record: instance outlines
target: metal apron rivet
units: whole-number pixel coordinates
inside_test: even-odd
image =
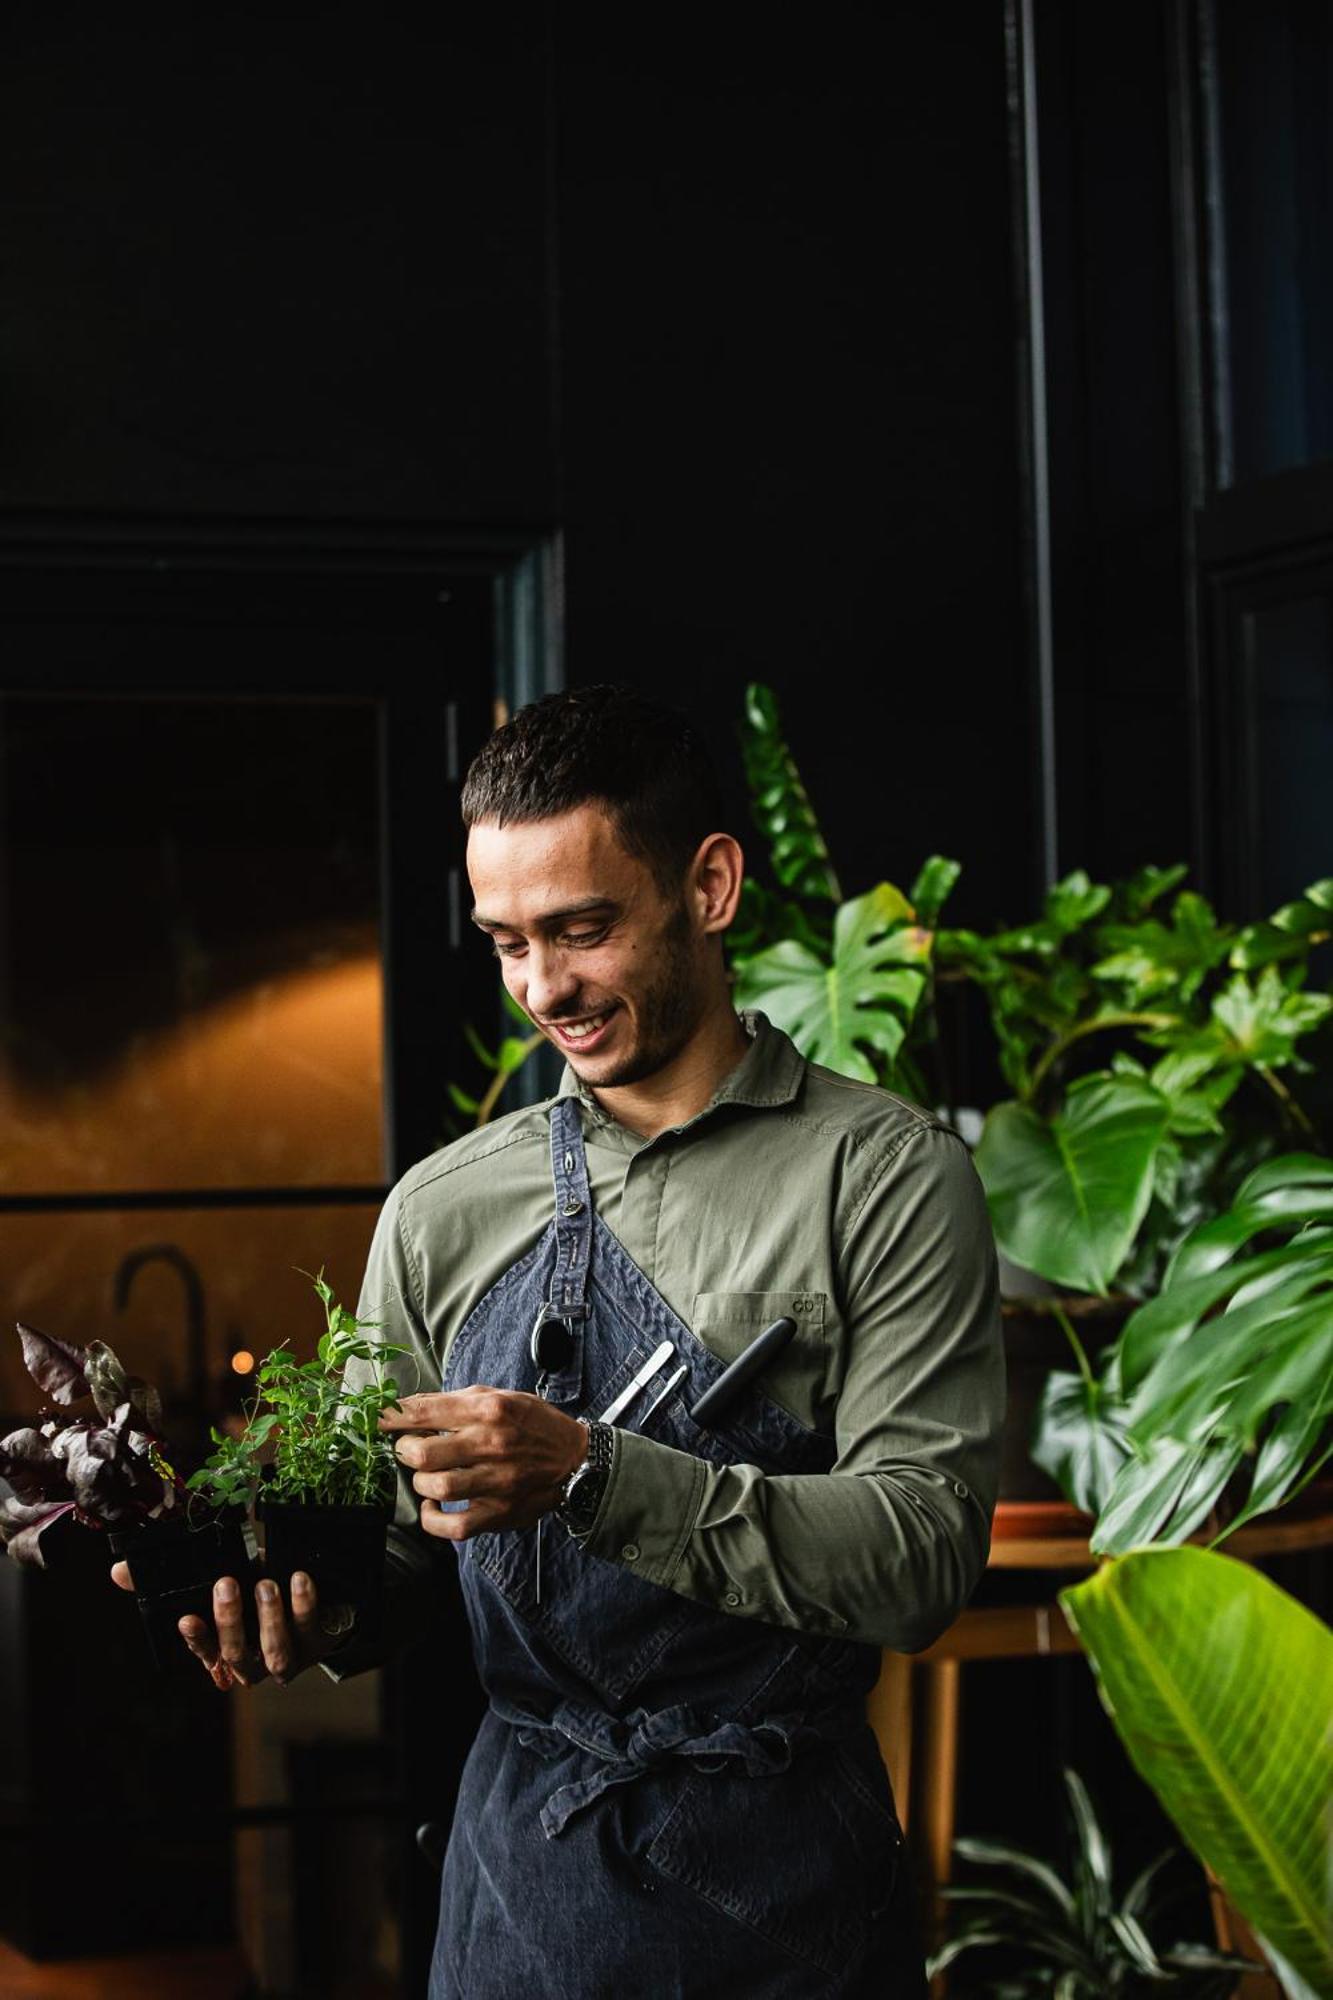
[[[574,1154],[570,1151],[566,1151],[563,1160],[563,1166],[566,1174],[572,1174],[575,1167]]]
[[[581,1200],[571,1197],[563,1203],[561,1212],[567,1216],[574,1216],[582,1212],[583,1204]]]

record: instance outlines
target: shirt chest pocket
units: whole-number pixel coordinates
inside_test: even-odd
[[[832,1302],[824,1292],[793,1290],[777,1292],[707,1292],[695,1294],[691,1324],[696,1335],[724,1364],[733,1361],[775,1320],[790,1316],[797,1331],[785,1349],[760,1375],[753,1388],[810,1429],[819,1429],[819,1412],[825,1404],[828,1369],[828,1339]]]

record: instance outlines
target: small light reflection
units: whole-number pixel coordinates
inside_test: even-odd
[[[238,1350],[231,1355],[230,1364],[233,1371],[239,1375],[247,1375],[253,1372],[256,1364],[254,1354],[247,1350]]]

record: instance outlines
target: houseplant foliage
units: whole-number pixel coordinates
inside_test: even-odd
[[[941,1891],[958,1916],[945,1943],[929,1962],[930,1977],[968,1956],[972,1990],[1016,2000],[1052,1994],[1059,2000],[1102,2000],[1106,1995],[1137,1996],[1167,1988],[1196,2000],[1221,2000],[1234,1989],[1236,1974],[1253,1968],[1250,1962],[1199,1944],[1153,1942],[1169,1900],[1161,1891],[1164,1872],[1180,1851],[1167,1849],[1117,1895],[1111,1844],[1078,1773],[1064,1770],[1073,1834],[1074,1866],[1067,1880],[1044,1858],[999,1842],[966,1837],[954,1841],[954,1854],[980,1871],[978,1880]],[[977,1984],[976,1953],[984,1964],[1000,1953],[1015,1968]]]
[[[211,1504],[191,1505],[183,1481],[162,1453],[160,1397],[152,1386],[128,1373],[112,1349],[100,1341],[80,1348],[20,1324],[25,1364],[43,1392],[73,1415],[16,1431],[0,1443],[0,1473],[11,1490],[0,1503],[0,1535],[14,1561],[45,1566],[43,1537],[62,1518],[106,1532],[111,1554],[129,1560],[139,1608],[154,1660],[162,1670],[181,1663],[177,1623],[183,1613],[207,1614],[213,1582],[222,1575],[247,1576],[254,1549],[243,1510],[229,1493],[217,1492]]]
[[[1139,1297],[1149,1292],[1179,1239],[1193,1224],[1221,1206],[1257,1155],[1312,1131],[1288,1077],[1308,1069],[1298,1045],[1333,1014],[1333,997],[1305,991],[1309,952],[1333,927],[1333,881],[1319,882],[1264,923],[1240,929],[1220,923],[1203,897],[1177,887],[1185,870],[1150,867],[1115,885],[1095,884],[1078,871],[1050,889],[1040,921],[985,937],[970,931],[943,931],[936,942],[939,971],[960,970],[987,994],[1001,1067],[1015,1095],[990,1111],[977,1155],[1000,1247],[1013,1261],[1066,1289],[1108,1296],[1114,1288]]]
[[[914,1027],[927,1034],[935,925],[959,872],[957,864],[938,856],[927,861],[906,895],[887,881],[845,901],[821,830],[781,727],[773,691],[754,684],[746,692],[742,745],[754,819],[766,840],[776,891],[747,878],[739,919],[731,937],[736,1004],[760,1008],[793,1038],[808,1058],[849,1076],[922,1094],[925,1087],[909,1044]]]
[[[1119,1553],[1146,1542],[1179,1543],[1197,1530],[1225,1500],[1229,1514],[1219,1538],[1298,1493],[1333,1453],[1333,1163],[1314,1154],[1276,1156],[1246,1178],[1230,1208],[1194,1229],[1177,1249],[1158,1294],[1134,1310],[1097,1375],[1082,1356],[1079,1374],[1053,1373],[1047,1380],[1034,1451],[1075,1503],[1098,1515],[1092,1546],[1101,1553]]]
[[[313,1359],[300,1363],[286,1342],[268,1353],[257,1371],[257,1390],[240,1437],[214,1432],[215,1453],[187,1484],[220,1503],[254,1495],[266,1530],[264,1558],[267,1572],[285,1583],[298,1568],[312,1575],[325,1602],[351,1603],[370,1620],[379,1606],[387,1520],[393,1508],[397,1469],[393,1436],[379,1429],[380,1414],[398,1403],[398,1386],[385,1364],[408,1350],[375,1338],[381,1322],[360,1318],[340,1305],[322,1271],[310,1280],[325,1312],[325,1327]],[[351,1361],[367,1364],[365,1378],[357,1388],[348,1387],[343,1374]]]
[[[81,1348],[22,1324],[18,1328],[26,1368],[46,1397],[72,1415],[15,1430],[0,1441],[0,1476],[12,1490],[0,1502],[0,1537],[10,1557],[21,1564],[45,1566],[42,1538],[55,1522],[70,1515],[84,1525],[100,1528],[152,1520],[180,1506],[181,1483],[161,1451],[161,1403],[155,1388],[128,1374],[112,1349],[100,1341]]]
[[[1187,1547],[1138,1551],[1104,1565],[1092,1578],[1062,1593],[1062,1603],[1092,1660],[1105,1704],[1133,1760],[1194,1852],[1213,1870],[1231,1900],[1260,1935],[1289,1994],[1333,1993],[1333,1632],[1255,1569],[1216,1552]]]

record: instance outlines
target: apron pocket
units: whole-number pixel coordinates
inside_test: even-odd
[[[901,1836],[894,1818],[875,1803],[835,1750],[800,1755],[787,1772],[768,1777],[737,1774],[732,1770],[690,1775],[676,1804],[648,1850],[648,1861],[666,1877],[694,1891],[713,1907],[832,1979],[844,1977],[867,1947],[875,1921],[893,1896],[900,1864]]]
[[[816,1429],[818,1412],[826,1399],[828,1297],[822,1292],[794,1290],[783,1292],[707,1292],[694,1295],[691,1329],[715,1357],[728,1365],[748,1347],[764,1328],[783,1316],[795,1320],[797,1331],[790,1343],[757,1380],[738,1406],[738,1414],[757,1396],[769,1401],[806,1428]]]

